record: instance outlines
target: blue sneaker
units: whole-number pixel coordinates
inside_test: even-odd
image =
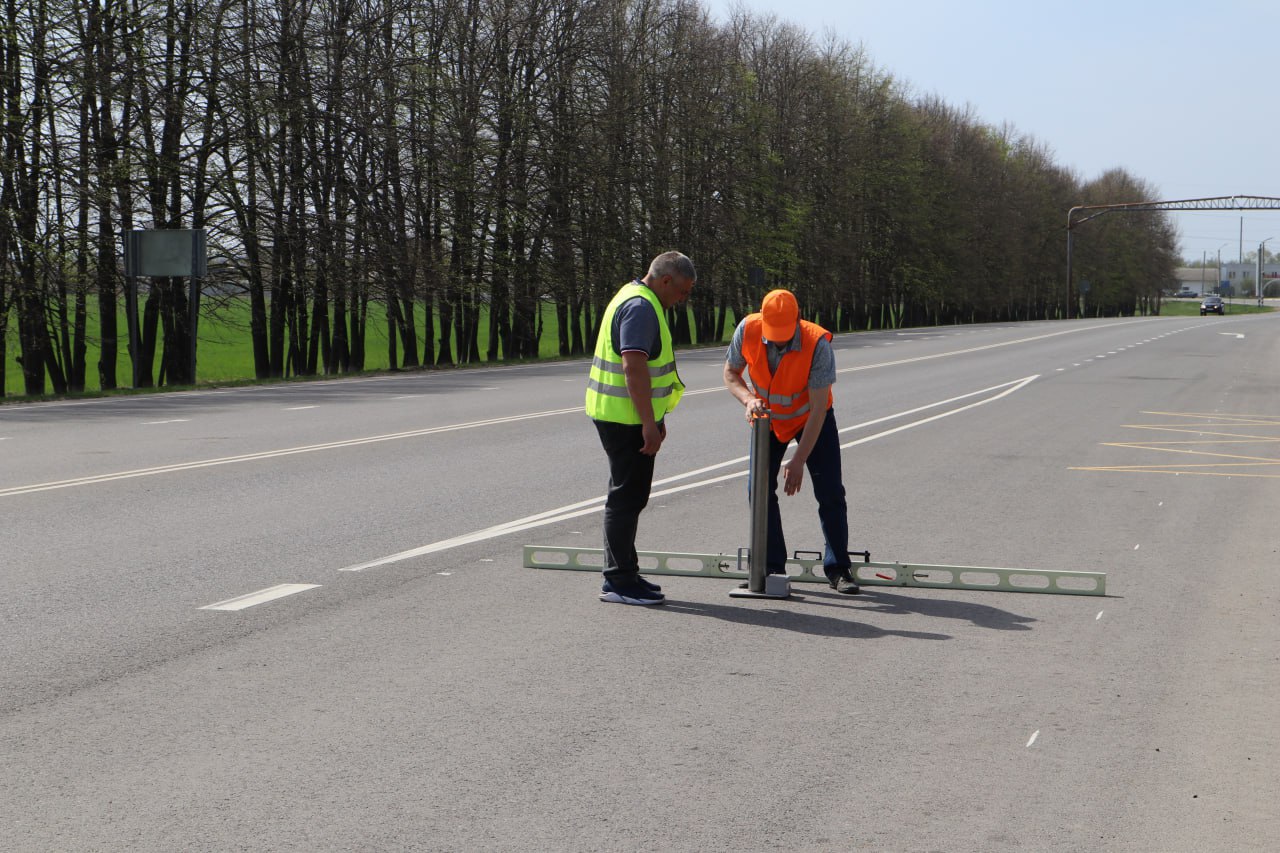
[[[627,584],[606,580],[602,587],[602,591],[599,597],[601,601],[611,603],[619,603],[631,605],[656,605],[665,603],[665,598],[661,592],[656,592],[639,582],[634,582]]]

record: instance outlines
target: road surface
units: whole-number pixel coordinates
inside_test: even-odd
[[[3,607],[0,611],[0,850],[638,850],[1147,851],[1270,850],[1280,832],[1280,663],[1276,509],[1280,502],[1280,317],[1256,315],[947,327],[838,336],[836,398],[854,543],[878,560],[1106,571],[1108,597],[875,588],[850,598],[810,584],[785,603],[730,599],[731,582],[664,577],[665,608],[601,604],[595,575],[521,568],[523,543],[598,546],[606,466],[595,432],[580,411],[587,366],[570,362],[0,408]],[[721,387],[722,348],[682,352],[679,369],[691,392],[672,416],[638,543],[652,550],[732,553],[748,541],[743,410]],[[790,548],[822,545],[808,485],[783,505]]]

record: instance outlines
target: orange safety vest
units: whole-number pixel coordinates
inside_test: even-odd
[[[776,375],[770,372],[762,328],[762,314],[754,313],[745,318],[742,352],[757,396],[767,402],[770,412],[771,429],[779,441],[788,442],[802,431],[810,410],[808,379],[816,345],[822,339],[831,340],[832,334],[819,325],[803,320],[799,320],[801,331],[801,348],[786,353],[781,357]],[[833,397],[828,388],[828,408],[832,407]]]

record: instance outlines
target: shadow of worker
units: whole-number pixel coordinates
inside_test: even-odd
[[[707,603],[668,600],[662,608],[653,608],[651,612],[708,617],[734,623],[790,631],[817,636],[853,639],[875,639],[893,636],[924,640],[949,640],[951,635],[913,631],[886,630],[861,622],[818,615],[798,610],[727,606]]]

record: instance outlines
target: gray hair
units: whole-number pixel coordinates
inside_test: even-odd
[[[659,255],[653,259],[649,268],[648,277],[656,279],[669,275],[678,276],[691,280],[696,280],[696,274],[693,262],[685,255],[677,251],[669,251]]]

